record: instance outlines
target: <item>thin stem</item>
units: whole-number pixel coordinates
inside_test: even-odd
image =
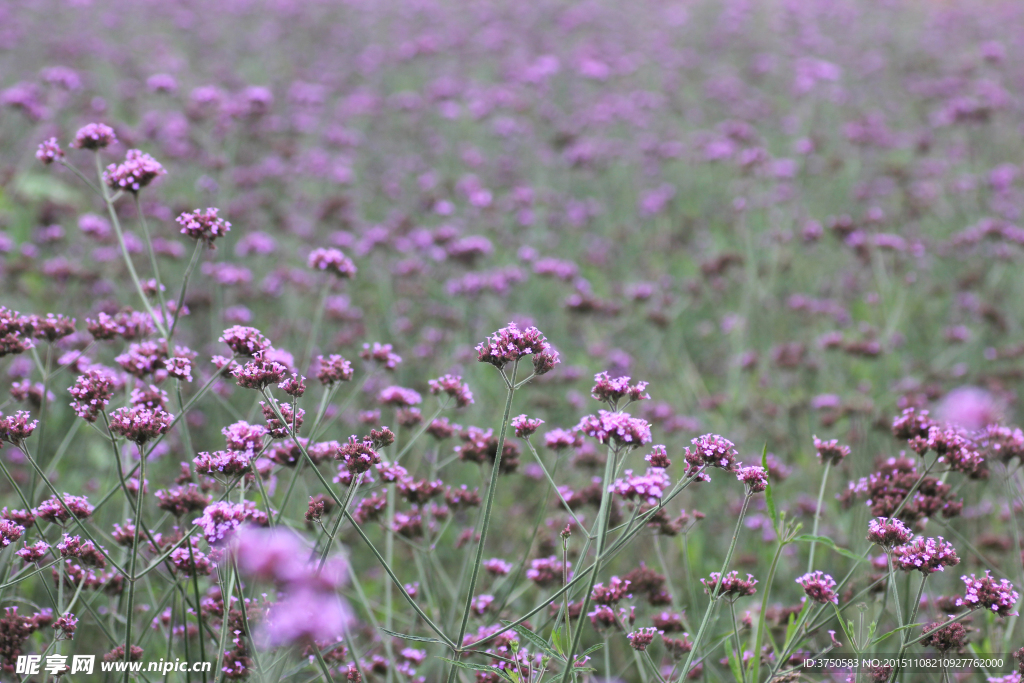
[[[480,535],[471,572],[464,610],[456,643],[461,644],[465,636],[472,607],[473,599],[480,571],[493,502],[495,496],[505,438],[515,391],[514,383],[518,365],[518,360],[513,365],[511,382],[506,378],[508,390],[494,461],[491,472],[490,482],[481,518],[479,531]],[[453,664],[450,670],[448,678],[449,683],[455,680],[456,668]],[[505,378],[503,370],[501,377]]]
[[[205,243],[198,239],[190,262],[185,272],[176,306],[174,311],[171,325],[167,337],[168,344],[175,332],[184,304],[188,283],[201,254]]]
[[[140,195],[135,192],[135,205],[142,229],[147,250],[156,285],[156,294],[160,304],[162,316],[165,321],[168,314],[163,288],[155,252],[153,248],[148,226],[141,203]]]
[[[831,460],[827,460],[824,465],[824,469],[819,490],[812,528],[812,535],[816,537],[818,532],[820,516],[827,482],[832,462]],[[808,574],[814,570],[814,561],[816,545],[816,541],[810,541],[810,545],[807,569]]]
[[[676,683],[681,683],[685,680],[704,634],[715,606],[736,545],[743,520],[752,496],[748,492],[744,499],[731,542],[721,569],[719,579],[709,600],[709,604],[706,610],[698,631],[692,642],[692,648]]]
[[[142,525],[142,507],[145,484],[145,470],[146,458],[141,445],[139,445],[140,465],[139,484],[136,496],[134,537],[130,557],[129,572],[126,578],[128,582],[128,594],[126,614],[126,629],[124,653],[124,659],[126,663],[130,661],[136,584],[136,568]],[[130,679],[130,672],[126,670],[124,678],[125,683]]]
[[[591,602],[593,590],[600,570],[607,537],[607,531],[611,502],[611,494],[609,487],[615,472],[617,451],[609,444],[606,460],[604,476],[602,480],[602,495],[597,518],[595,522],[597,535],[593,570],[589,575],[589,584],[583,596],[583,601],[577,628],[567,653],[567,662],[561,678],[562,683],[568,683],[574,667],[576,651],[578,650],[584,629],[584,625]]]

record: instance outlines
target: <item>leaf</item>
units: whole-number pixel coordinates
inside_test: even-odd
[[[806,534],[795,537],[792,541],[803,542],[810,542],[819,543],[828,547],[838,554],[858,562],[867,562],[866,558],[847,549],[838,547],[829,537],[808,535]]]
[[[561,642],[561,629],[556,629],[552,631],[551,638],[552,644],[554,648],[558,653],[564,657],[564,651]]]
[[[797,630],[798,616],[797,614],[791,613],[789,616],[786,629],[784,644],[783,648],[787,651]],[[808,609],[811,602],[810,600],[805,600],[798,618],[802,618],[804,614]]]
[[[729,667],[734,677],[735,683],[744,683],[742,670],[738,659],[732,647],[726,648],[726,649]]]
[[[500,669],[490,666],[466,662],[462,662],[442,657],[437,658],[459,668],[468,670],[485,672],[499,675],[506,680],[513,681],[506,672]]]
[[[878,638],[871,642],[872,645],[878,644],[896,633],[909,629],[919,627],[924,625],[924,621],[920,623],[910,624],[892,630],[878,637]]]
[[[581,656],[586,656],[604,647],[604,643],[599,643],[592,646],[582,653]]]
[[[561,655],[556,651],[540,636],[521,625],[512,626],[512,622],[503,620],[500,623],[505,626],[511,628],[518,634],[528,641],[534,646],[550,656],[557,658],[561,661],[565,662],[565,657]]]
[[[852,621],[849,629],[837,606],[833,603],[828,603],[833,606],[834,611],[842,629],[848,640],[848,642],[855,650],[859,650],[856,646],[856,640],[852,632]]]
[[[766,498],[766,505],[768,513],[774,521],[774,527],[778,536],[779,530],[779,515],[775,505],[771,482],[769,476],[767,487],[765,492]],[[768,471],[767,452],[767,443],[765,442],[762,453],[761,462],[761,466],[766,472]]]
[[[421,642],[438,643],[442,643],[441,640],[434,638],[409,635],[391,631],[382,627],[378,627],[379,630],[390,636],[412,641]]]

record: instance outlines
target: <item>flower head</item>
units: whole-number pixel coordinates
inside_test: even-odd
[[[353,262],[340,250],[333,248],[317,248],[310,253],[307,262],[308,266],[312,269],[331,273],[340,278],[350,279],[356,275],[357,269]]]
[[[329,386],[339,382],[346,382],[351,380],[353,376],[353,369],[351,363],[340,355],[332,354],[326,358],[322,355],[318,357],[319,365],[319,369],[317,373],[317,377],[322,384]]]
[[[656,635],[663,634],[663,632],[653,627],[645,627],[632,632],[627,635],[630,644],[633,649],[641,652],[646,650],[648,646],[652,643]]]
[[[835,590],[837,584],[835,580],[829,575],[821,571],[814,571],[799,577],[796,581],[804,590],[807,596],[813,601],[822,604],[831,603],[838,604],[838,596]]]
[[[736,475],[738,480],[744,483],[751,494],[766,491],[768,484],[768,473],[762,466],[748,466],[738,469]]]
[[[628,413],[606,411],[602,410],[596,415],[585,416],[574,429],[596,439],[601,443],[611,443],[620,448],[633,448],[641,446],[651,441],[650,425],[646,420],[631,417]]]
[[[542,353],[548,349],[548,343],[542,333],[535,327],[530,327],[525,330],[519,330],[515,323],[511,322],[508,326],[497,331],[476,347],[479,362],[486,362],[501,368],[511,362],[516,362],[526,355]]]
[[[199,209],[192,212],[181,213],[176,220],[178,224],[182,226],[180,232],[195,240],[205,242],[210,248],[214,248],[214,241],[230,232],[231,224],[218,216],[218,208],[208,208],[204,211]]]
[[[630,402],[650,399],[649,394],[645,393],[648,383],[643,381],[630,385],[630,377],[624,376],[612,379],[607,371],[595,375],[595,384],[591,390],[591,396],[597,400],[606,403],[614,408],[622,398],[628,397]]]
[[[991,577],[990,571],[986,570],[984,578],[979,579],[973,574],[961,577],[965,584],[965,594],[962,599],[958,598],[955,604],[959,606],[966,606],[970,609],[987,609],[1000,616],[1010,616],[1010,611],[1019,599],[1019,593],[1013,589],[1013,585],[1007,579],[1003,579],[998,582]]]
[[[166,170],[153,157],[136,149],[129,149],[126,155],[125,161],[118,165],[110,164],[103,174],[103,181],[111,188],[117,190],[125,190],[135,193],[152,182],[155,178],[166,174]]]
[[[31,415],[26,411],[18,411],[12,415],[5,416],[0,412],[0,441],[6,441],[17,447],[30,437],[40,422],[37,420],[31,420]]]
[[[456,402],[456,407],[462,408],[474,403],[473,395],[467,384],[463,382],[461,376],[447,374],[436,379],[428,380],[429,390],[432,395],[438,395],[442,393],[454,398]]]
[[[537,430],[545,421],[535,418],[528,418],[524,413],[512,419],[511,424],[515,431],[515,435],[519,438],[527,438],[536,432]]]
[[[919,571],[926,575],[939,571],[943,571],[945,567],[959,565],[960,559],[957,555],[955,548],[941,537],[935,538],[919,537],[907,545],[898,546],[893,549],[893,558],[897,566],[904,571]]]
[[[256,328],[235,325],[224,331],[218,341],[227,344],[237,355],[252,356],[271,347],[269,340]]]
[[[77,131],[73,140],[70,144],[73,148],[82,149],[97,150],[102,149],[117,142],[117,138],[113,129],[108,125],[101,123],[89,123]]]
[[[64,153],[55,137],[52,137],[39,144],[38,149],[35,155],[37,159],[45,165],[53,164],[53,162],[64,158]]]
[[[140,445],[165,433],[173,420],[173,416],[159,408],[151,410],[142,406],[122,407],[110,415],[110,428],[112,432]]]
[[[879,517],[870,521],[867,539],[873,543],[888,549],[904,544],[911,539],[913,534],[900,519]]]
[[[839,444],[838,440],[821,441],[816,435],[813,442],[816,450],[816,455],[822,464],[830,463],[832,466],[836,466],[846,457],[850,454],[850,447]]]
[[[755,585],[759,582],[748,573],[746,579],[740,579],[738,571],[731,571],[723,578],[720,572],[711,572],[709,579],[701,579],[701,583],[704,585],[706,594],[715,595],[715,591],[718,590],[718,597],[728,597],[733,598],[752,595],[756,593]],[[720,581],[721,587],[717,588]]]

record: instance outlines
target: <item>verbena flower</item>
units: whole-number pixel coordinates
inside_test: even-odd
[[[641,446],[651,441],[650,425],[647,421],[640,418],[634,418],[627,413],[606,411],[602,410],[596,415],[590,415],[581,419],[575,430],[594,438],[601,443],[611,443],[619,448],[627,447],[632,448]]]
[[[904,544],[910,540],[913,534],[900,519],[880,517],[869,521],[867,540],[888,550],[895,546]]]
[[[0,412],[0,441],[5,441],[17,447],[21,446],[23,442],[31,436],[39,423],[39,420],[31,420],[31,415],[26,411],[18,411],[12,415],[5,416]]]
[[[199,209],[192,212],[185,212],[177,217],[176,222],[182,226],[180,232],[197,241],[201,241],[212,249],[216,240],[230,232],[231,224],[218,216],[218,208],[208,208],[204,211]]]
[[[235,354],[246,356],[253,356],[271,347],[269,340],[256,328],[236,325],[224,330],[218,341],[227,344]]]
[[[306,264],[312,269],[328,272],[340,278],[349,279],[356,275],[357,269],[354,263],[340,250],[333,248],[317,248],[310,253]]]
[[[374,362],[388,371],[392,371],[402,362],[402,358],[393,352],[393,348],[391,344],[382,344],[378,342],[374,342],[372,346],[368,343],[363,343],[363,349],[360,353],[360,357],[366,360]]]
[[[737,479],[745,484],[748,493],[756,493],[766,491],[768,484],[768,473],[762,466],[748,466],[739,468],[736,473]]]
[[[52,137],[39,144],[38,149],[35,154],[36,158],[45,165],[53,164],[53,162],[64,158],[64,153],[55,137]]]
[[[1003,579],[998,582],[991,577],[991,572],[987,569],[984,577],[979,579],[974,575],[960,577],[965,584],[965,593],[963,598],[956,601],[956,606],[965,606],[971,609],[987,609],[999,616],[1011,616],[1010,611],[1019,599],[1019,593],[1013,589],[1013,585],[1007,579]]]
[[[125,190],[135,193],[148,185],[156,178],[166,174],[166,169],[148,154],[144,153],[137,149],[130,149],[126,154],[125,161],[118,165],[113,164],[109,165],[103,175],[103,181],[111,188],[117,190]]]
[[[319,366],[317,377],[323,385],[329,386],[339,382],[346,382],[351,380],[354,373],[350,362],[345,359],[341,356],[336,354],[332,354],[326,358],[323,356],[318,356]]]
[[[525,330],[520,330],[512,321],[508,326],[497,331],[476,347],[479,362],[489,363],[499,368],[503,368],[506,364],[517,361],[527,355],[534,354],[540,354],[548,349],[548,343],[542,333],[536,327],[530,327]]]
[[[838,604],[838,596],[835,590],[837,584],[835,580],[829,575],[821,571],[814,571],[801,576],[796,581],[803,589],[805,593],[812,601],[822,604],[830,603]]]
[[[844,445],[840,445],[838,440],[823,441],[814,435],[814,446],[816,451],[816,455],[822,464],[829,463],[834,466],[840,464],[851,452],[849,447]]]
[[[897,546],[893,550],[893,559],[897,567],[905,571],[919,571],[925,575],[939,571],[943,571],[945,567],[958,565],[960,561],[955,548],[941,537],[935,538],[918,537],[912,542],[906,545]]]
[[[739,579],[739,571],[730,571],[723,579],[720,572],[712,572],[709,578],[700,580],[704,587],[707,594],[714,595],[720,581],[722,586],[718,591],[718,597],[734,598],[756,594],[755,586],[758,582],[748,573],[746,579]]]
[[[640,382],[630,385],[630,377],[626,376],[611,378],[607,371],[595,375],[595,384],[591,390],[591,396],[595,399],[615,407],[621,399],[628,397],[630,402],[650,399],[649,394],[645,393],[648,382]]]
[[[536,418],[529,418],[524,414],[515,417],[511,421],[511,425],[515,431],[515,435],[519,438],[527,438],[536,432],[540,425],[544,424],[544,421]]]
[[[117,138],[114,130],[108,125],[101,123],[89,123],[77,131],[72,142],[70,143],[72,147],[79,149],[99,150],[117,143]]]
[[[141,446],[143,444],[165,433],[169,427],[174,416],[158,408],[154,410],[139,406],[121,408],[113,412],[110,417],[110,427],[111,431]]]
[[[60,499],[54,495],[42,502],[33,511],[36,517],[52,523],[64,524],[73,517],[81,520],[90,516],[94,509],[85,497],[75,496],[65,492]]]
[[[632,648],[638,651],[645,651],[653,641],[656,635],[664,634],[663,632],[653,627],[645,627],[632,632],[627,635],[629,641]]]
[[[474,403],[473,395],[467,384],[463,382],[461,376],[447,374],[435,379],[429,380],[428,384],[430,393],[435,396],[443,393],[455,399],[457,408],[462,408]]]

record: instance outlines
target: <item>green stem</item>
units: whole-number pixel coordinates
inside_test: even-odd
[[[825,463],[818,496],[812,527],[812,536],[817,536],[818,532],[820,516],[828,477],[832,462],[828,459]],[[808,574],[814,570],[814,562],[816,542],[811,540],[810,545],[807,569]]]
[[[704,634],[715,606],[735,549],[742,523],[752,495],[748,493],[744,499],[731,542],[720,572],[720,577],[710,598],[709,603],[697,633],[692,642],[692,648],[676,683],[681,683],[685,680]]]
[[[495,496],[505,438],[515,391],[514,386],[516,373],[518,368],[518,360],[513,364],[511,381],[506,378],[503,370],[499,370],[508,385],[506,401],[488,490],[482,514],[479,531],[480,535],[471,572],[464,610],[456,643],[461,646],[466,633],[476,587],[482,562],[485,545],[493,502]],[[454,664],[450,669],[448,679],[449,683],[454,681],[456,674],[456,668]]]
[[[188,284],[195,267],[197,264],[204,245],[201,240],[197,240],[195,248],[189,264],[185,272],[176,306],[167,338],[169,344],[176,329],[184,303]]]

